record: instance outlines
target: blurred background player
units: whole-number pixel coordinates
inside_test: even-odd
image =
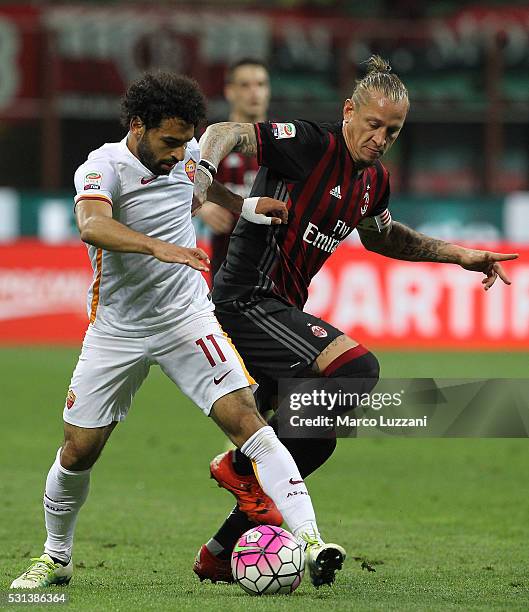
[[[268,69],[264,63],[254,58],[244,58],[232,64],[226,71],[224,94],[229,106],[229,121],[240,123],[256,123],[266,120],[270,97],[270,85]],[[199,215],[211,230],[211,277],[212,281],[226,256],[230,237],[238,217],[219,205],[208,201],[201,208]],[[244,197],[248,196],[257,173],[258,165],[255,157],[249,157],[233,151],[223,159],[217,171],[216,180],[222,183],[232,191]]]

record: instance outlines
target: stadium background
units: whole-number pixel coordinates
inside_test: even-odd
[[[129,82],[147,68],[158,67],[194,75],[208,96],[210,121],[224,119],[227,109],[221,95],[225,65],[243,56],[255,56],[269,63],[272,81],[271,118],[328,120],[340,117],[342,102],[350,93],[361,63],[373,52],[386,56],[409,88],[412,107],[405,127],[386,162],[392,173],[392,216],[436,237],[522,255],[506,266],[514,285],[483,293],[479,276],[453,267],[391,261],[365,252],[354,237],[341,246],[312,284],[309,308],[378,352],[384,376],[527,377],[529,348],[529,8],[522,2],[426,2],[373,0],[369,3],[284,0],[266,3],[226,1],[208,3],[18,3],[0,5],[0,346],[2,444],[0,450],[0,496],[5,501],[0,536],[7,552],[0,564],[0,578],[6,587],[29,555],[40,553],[42,534],[40,499],[43,478],[60,438],[60,412],[86,322],[85,294],[91,275],[85,247],[78,242],[72,214],[72,174],[90,150],[123,136],[117,120],[119,96]],[[521,492],[529,464],[524,440],[343,440],[335,458],[310,480],[324,530],[347,545],[353,557],[334,591],[314,595],[306,584],[288,606],[334,605],[336,609],[524,609],[529,587],[522,542],[527,541],[527,498]],[[222,587],[198,586],[189,570],[192,556],[231,501],[207,482],[207,462],[223,445],[222,437],[156,370],[140,393],[130,417],[115,435],[95,473],[92,497],[80,517],[76,579],[69,592],[80,609],[225,609],[245,605],[244,594]],[[207,246],[208,234],[197,224],[200,242]],[[268,611],[288,604],[267,602]]]

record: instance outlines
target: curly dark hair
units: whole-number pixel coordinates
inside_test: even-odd
[[[163,119],[176,117],[196,127],[206,116],[206,106],[205,99],[197,82],[186,76],[161,71],[154,73],[150,72],[145,74],[130,85],[121,101],[121,124],[128,130],[132,118],[139,117],[148,129],[155,128],[159,126]]]

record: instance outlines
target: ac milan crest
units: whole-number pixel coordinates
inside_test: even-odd
[[[319,337],[327,337],[328,333],[325,329],[319,326],[315,325],[313,325],[312,327],[311,325],[311,330],[314,336]]]

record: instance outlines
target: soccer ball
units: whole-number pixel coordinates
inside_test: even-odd
[[[254,595],[285,594],[292,593],[300,584],[304,574],[305,558],[304,552],[297,540],[291,533],[279,527],[267,525],[260,525],[244,533],[238,541],[233,550],[231,558],[231,567],[235,581],[248,593]]]

